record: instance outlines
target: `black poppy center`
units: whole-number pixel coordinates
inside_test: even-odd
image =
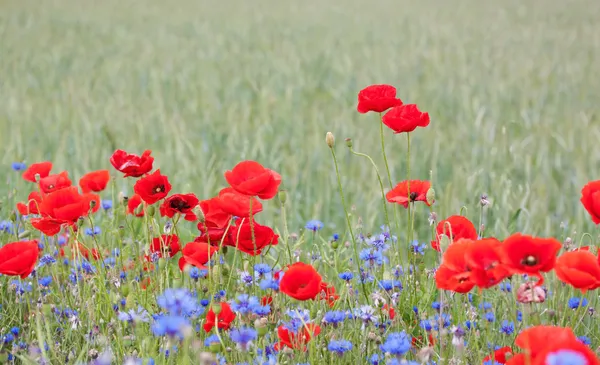
[[[539,263],[536,257],[532,255],[527,255],[520,263],[526,266],[534,266]]]
[[[172,200],[170,204],[171,208],[177,210],[181,211],[186,209],[190,209],[191,207],[186,201],[182,200]]]
[[[165,186],[163,185],[160,185],[156,186],[154,190],[155,190],[155,194],[156,192],[157,194],[165,191]]]
[[[419,194],[415,192],[411,192],[409,196],[411,201],[415,201],[417,199],[418,195]]]

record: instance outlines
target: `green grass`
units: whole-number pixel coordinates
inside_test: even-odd
[[[431,115],[431,125],[412,134],[411,178],[431,180],[436,193],[435,211],[441,219],[461,211],[478,224],[480,194],[487,193],[492,204],[484,216],[487,234],[502,239],[515,231],[561,239],[570,236],[578,243],[584,232],[598,233],[578,200],[584,183],[599,178],[600,102],[600,2],[592,0],[503,0],[498,2],[478,0],[277,1],[273,0],[178,1],[0,0],[0,145],[5,150],[1,157],[0,217],[8,217],[15,201],[24,200],[30,189],[9,166],[13,161],[53,161],[56,171],[67,170],[75,179],[91,170],[110,168],[108,157],[118,148],[138,153],[151,148],[157,164],[173,183],[173,192],[193,192],[205,200],[227,185],[222,173],[243,159],[253,159],[281,173],[288,197],[287,212],[290,232],[299,232],[303,249],[313,245],[316,237],[301,236],[305,221],[315,218],[327,224],[316,244],[323,247],[331,232],[346,232],[346,221],[338,193],[335,169],[324,136],[330,130],[335,136],[342,181],[354,225],[362,224],[364,232],[376,231],[384,221],[378,181],[368,160],[350,154],[343,139],[352,138],[355,150],[371,155],[384,175],[377,115],[356,113],[357,91],[372,83],[394,84],[405,103],[416,103]],[[105,281],[96,275],[74,300],[80,307],[82,298],[98,289],[96,311],[81,315],[84,329],[105,319],[101,329],[108,339],[115,335],[106,323],[115,323],[110,307],[122,296],[104,291]],[[406,137],[384,131],[393,182],[384,179],[385,188],[406,178]],[[75,344],[72,359],[86,360],[88,348],[102,349],[103,344],[88,345],[78,331],[68,331],[65,338]],[[283,231],[276,202],[268,202],[259,222]],[[416,213],[416,239],[429,242],[428,211],[420,208]],[[120,248],[115,223],[118,218],[102,220],[107,245]],[[549,300],[551,309],[561,314],[567,297],[575,292],[569,289]],[[437,297],[437,290],[431,285],[417,288],[424,307]],[[13,309],[0,326],[0,332],[20,322],[22,310]],[[117,177],[114,193],[132,194],[131,182]],[[44,323],[28,323],[33,335],[52,337]],[[135,289],[136,300],[155,307],[153,294]],[[157,350],[159,339],[132,344],[136,349]],[[557,323],[577,326],[580,312],[557,319]],[[339,267],[326,267],[334,259],[318,264],[332,281]],[[168,272],[156,282],[161,290],[175,284]],[[119,357],[131,349],[128,341],[113,342]],[[586,319],[584,329],[598,344],[596,325]],[[498,312],[514,314],[514,307],[496,301]],[[464,307],[456,305],[450,311],[464,322]],[[533,323],[545,322],[546,317],[533,312]],[[400,238],[407,224],[402,210]],[[476,301],[498,298],[487,294],[477,297]],[[350,295],[338,279],[337,290]],[[147,239],[135,233],[126,240]],[[364,335],[358,325],[351,336]],[[321,304],[311,307],[322,312],[328,309]],[[475,339],[484,349],[485,337]],[[67,270],[56,274],[66,281]],[[404,310],[418,302],[404,302]]]

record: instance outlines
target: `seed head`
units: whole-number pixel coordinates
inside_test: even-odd
[[[329,147],[332,148],[334,147],[335,141],[334,135],[330,132],[327,132],[326,137],[326,142]]]

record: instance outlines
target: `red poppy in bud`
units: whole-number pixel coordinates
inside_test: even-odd
[[[222,211],[231,215],[242,218],[248,218],[250,215],[250,209],[252,209],[252,216],[262,211],[262,205],[259,200],[253,197],[241,194],[236,191],[232,188],[226,188],[219,191],[218,201]]]
[[[580,200],[586,210],[587,210],[595,224],[600,224],[600,180],[590,182],[583,187],[581,193],[581,198]]]
[[[72,183],[68,176],[68,172],[64,171],[59,174],[50,175],[41,179],[40,179],[39,183],[40,189],[44,194],[48,194],[53,192],[59,190],[69,187],[73,184]]]
[[[435,279],[438,289],[443,289],[453,291],[459,293],[468,293],[475,285],[472,279],[472,274],[468,266],[465,258],[465,254],[470,245],[475,243],[474,241],[463,239],[450,246],[445,252],[442,259],[442,263],[436,272]]]
[[[306,344],[315,336],[319,334],[321,330],[320,326],[312,323],[308,323],[298,330],[298,333],[296,334],[290,331],[283,325],[277,328],[277,334],[280,341],[274,345],[276,351],[280,351],[283,347],[287,347],[291,349],[298,349],[304,351],[308,350]]]
[[[414,131],[418,127],[425,127],[429,125],[430,121],[428,113],[420,112],[416,104],[405,104],[403,105],[394,107],[384,115],[382,119],[383,123],[397,134],[406,132],[406,133]]]
[[[396,97],[397,90],[394,86],[383,84],[378,85],[371,85],[361,90],[358,95],[358,100],[357,111],[362,114],[372,111],[378,113],[382,113],[390,108],[402,105],[402,101]]]
[[[141,156],[130,154],[122,150],[118,150],[113,153],[110,159],[111,164],[120,172],[124,173],[124,177],[139,177],[151,171],[154,159],[151,155],[150,157],[151,151],[146,149]]]
[[[197,219],[196,215],[193,213],[193,209],[198,205],[199,201],[197,197],[191,193],[189,194],[176,194],[171,196],[164,200],[160,207],[160,212],[161,216],[165,216],[171,218],[176,214],[180,214],[183,215],[185,220],[190,221],[196,221]]]
[[[588,251],[584,251],[578,250],[564,253],[557,258],[554,269],[559,280],[572,286],[577,289],[579,289],[584,293],[588,290],[595,289],[600,287],[600,267],[597,256]]]
[[[465,254],[465,258],[467,265],[472,272],[471,279],[479,288],[489,288],[499,283],[511,274],[510,272],[501,261],[501,257],[502,243],[498,240],[494,238],[486,238],[481,240],[475,241],[467,247]]]
[[[490,361],[501,364],[505,364],[507,360],[507,354],[509,358],[513,353],[511,347],[507,346],[506,346],[493,351],[495,352],[491,355],[486,356],[483,360],[483,363],[487,362],[485,361]]]
[[[150,252],[157,253],[159,257],[165,257],[167,256],[172,257],[180,251],[180,244],[179,237],[174,234],[169,235],[163,235],[160,237],[154,237],[150,246]]]
[[[227,181],[233,189],[242,194],[250,196],[257,196],[261,199],[271,199],[277,194],[278,188],[281,182],[281,176],[274,171],[266,168],[257,162],[253,161],[244,161],[237,164],[232,170],[225,172],[225,177]]]
[[[243,219],[240,224],[231,228],[230,239],[223,243],[227,245],[235,247],[239,250],[253,256],[259,255],[266,246],[271,245],[277,245],[279,236],[269,227],[258,224],[255,221],[251,224],[249,219]]]
[[[507,238],[503,243],[501,252],[502,260],[513,273],[528,274],[537,277],[539,280],[537,285],[543,284],[543,278],[540,273],[549,271],[553,269],[555,264],[557,252],[563,247],[560,242],[553,238],[539,238],[517,233]]]
[[[204,220],[207,226],[218,227],[222,228],[227,226],[231,219],[231,214],[228,213],[222,210],[219,197],[215,197],[207,200],[200,201],[199,205],[204,215]]]
[[[463,239],[475,240],[479,237],[476,229],[472,222],[466,217],[458,215],[453,215],[439,222],[436,227],[436,232],[437,240],[432,242],[432,246],[435,250],[440,251],[440,238],[442,234],[450,238],[450,243]]]
[[[39,251],[38,241],[33,240],[31,241],[23,241],[7,243],[0,248],[0,275],[20,276],[23,280],[30,275],[33,270],[38,259]]]
[[[218,249],[215,247],[210,245],[206,242],[198,241],[193,241],[185,245],[182,251],[183,256],[188,264],[192,265],[199,268],[203,268],[213,255]]]
[[[136,194],[135,194],[127,200],[127,214],[135,215],[137,217],[142,217],[144,216],[144,212],[143,205],[141,208],[140,206],[142,203],[142,199],[140,195]]]
[[[37,191],[32,191],[28,197],[28,201],[24,203],[20,202],[15,205],[20,214],[22,215],[39,214],[39,205],[41,204],[42,198],[41,194]]]
[[[303,301],[315,298],[321,290],[322,278],[313,266],[300,262],[296,262],[288,267],[280,281],[280,291],[285,294],[295,299]]]
[[[171,185],[168,180],[167,176],[161,174],[159,169],[153,173],[138,180],[134,186],[134,192],[140,196],[143,201],[149,205],[153,204],[167,196],[171,189]]]
[[[403,207],[408,208],[409,202],[422,201],[426,203],[429,207],[430,203],[427,200],[426,196],[431,185],[429,181],[411,180],[409,181],[403,181],[397,184],[394,188],[386,194],[386,198],[389,202],[401,204]]]
[[[327,301],[329,306],[332,307],[336,304],[334,303],[339,299],[339,295],[336,294],[336,291],[334,286],[323,281],[321,283],[319,297],[318,295],[318,299]]]
[[[110,175],[108,170],[98,170],[85,174],[79,181],[79,185],[81,188],[83,193],[95,192],[99,192],[104,191],[110,179]]]
[[[217,316],[214,311],[212,305],[209,310],[206,317],[206,321],[203,327],[206,333],[210,333],[215,326],[216,325],[218,329],[222,330],[226,330],[230,329],[230,325],[236,319],[236,314],[232,310],[230,306],[227,302],[222,302],[217,306],[220,306],[220,311]]]
[[[37,182],[36,179],[36,175],[40,179],[48,176],[52,168],[52,162],[42,162],[40,163],[36,163],[32,164],[26,169],[22,175],[22,178],[27,181],[33,182]]]

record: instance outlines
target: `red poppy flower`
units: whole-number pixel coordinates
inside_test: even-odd
[[[331,307],[333,307],[340,296],[336,294],[336,291],[334,286],[323,281],[321,283],[319,296],[318,296],[320,300],[324,300],[327,301],[328,305]]]
[[[161,204],[160,208],[160,212],[161,216],[165,216],[171,218],[176,214],[180,214],[183,215],[185,220],[190,221],[196,221],[197,219],[196,215],[191,211],[198,205],[199,201],[195,195],[190,193],[191,194],[176,194],[169,197]]]
[[[252,209],[252,216],[262,211],[262,205],[259,200],[253,197],[241,194],[232,188],[226,188],[219,191],[218,202],[222,211],[228,214],[242,218],[248,218],[250,215],[250,209]]]
[[[143,205],[140,209],[139,207],[142,203],[142,199],[140,195],[136,194],[135,194],[127,200],[127,214],[135,215],[137,217],[142,217],[144,216],[144,212]]]
[[[425,127],[429,125],[430,121],[428,113],[420,112],[416,104],[404,104],[406,105],[397,106],[393,108],[384,115],[382,119],[383,123],[388,127],[393,130],[395,134],[406,132],[406,133],[414,131],[418,127]]]
[[[321,290],[322,278],[313,266],[300,262],[296,262],[288,267],[280,281],[280,291],[285,294],[295,299],[303,301],[315,298]]]
[[[397,90],[394,86],[383,84],[378,85],[371,85],[361,90],[358,95],[358,100],[357,111],[364,114],[370,111],[381,113],[390,108],[402,105],[402,101],[396,97]]]
[[[141,156],[130,154],[122,150],[118,150],[113,153],[110,159],[111,164],[119,171],[125,174],[124,177],[139,177],[151,171],[154,159],[151,155],[150,157],[151,151],[146,149]]]
[[[440,221],[436,226],[437,240],[432,242],[432,246],[435,250],[440,251],[440,236],[445,235],[449,237],[451,242],[463,239],[475,240],[479,237],[476,228],[470,220],[463,216],[457,215],[453,215],[444,220]]]
[[[185,257],[181,256],[179,260],[178,261],[178,265],[181,271],[183,272],[188,266],[191,267],[195,265],[192,265],[186,261]],[[205,266],[198,266],[197,268],[201,270],[207,270],[209,269]]]
[[[162,175],[159,169],[153,173],[138,180],[134,186],[134,192],[140,196],[143,201],[149,205],[153,204],[167,196],[171,189],[171,185],[168,180],[167,176]]]
[[[298,330],[298,334],[295,334],[282,325],[277,328],[277,334],[280,341],[274,345],[276,351],[280,351],[283,347],[287,347],[293,349],[299,349],[304,351],[308,350],[306,344],[315,336],[319,334],[321,330],[320,326],[312,323],[308,323]]]
[[[506,346],[499,349],[495,350],[493,354],[491,355],[486,356],[483,360],[484,363],[491,360],[496,363],[505,364],[507,360],[507,355],[512,356],[513,353],[511,347],[507,346]]]
[[[583,294],[588,290],[600,287],[600,267],[597,256],[588,251],[573,251],[564,253],[557,258],[554,269],[558,278],[563,282],[569,284],[575,288],[581,290]]]
[[[510,272],[502,262],[501,249],[502,251],[502,243],[498,240],[494,238],[488,238],[475,241],[467,247],[465,254],[465,260],[468,267],[472,272],[471,279],[479,288],[489,288],[499,283],[511,274]]]
[[[263,296],[261,299],[261,305],[265,306],[268,305],[272,304],[273,300],[274,299],[270,296]]]
[[[465,254],[470,245],[474,244],[474,241],[463,239],[450,246],[445,252],[442,259],[442,263],[436,272],[435,279],[438,289],[443,289],[453,291],[459,293],[468,293],[475,285],[472,279],[472,273],[468,266],[465,258]]]
[[[577,339],[572,330],[566,327],[550,326],[539,325],[525,329],[515,338],[515,345],[524,350],[528,350],[532,357],[536,357],[545,347],[554,342],[558,343],[567,341],[570,339]]]
[[[429,181],[411,180],[409,181],[403,181],[399,183],[390,191],[386,195],[386,199],[390,202],[401,204],[403,207],[408,208],[409,202],[421,201],[425,202],[428,206],[431,205],[427,202],[426,195],[431,185]],[[410,187],[410,193],[408,192]]]
[[[392,320],[395,318],[395,311],[393,307],[391,305],[385,304],[382,308],[383,311],[387,312],[388,317]]]
[[[249,219],[243,219],[240,224],[231,228],[230,239],[223,243],[227,245],[235,247],[239,250],[253,256],[259,255],[266,246],[271,245],[277,245],[279,236],[269,227],[258,224],[254,220],[251,225]]]
[[[99,195],[92,193],[87,193],[82,195],[83,199],[84,199],[85,203],[84,203],[87,208],[87,213],[91,210],[92,214],[93,213],[97,212],[100,208],[101,202]]]
[[[501,249],[502,261],[514,273],[528,274],[539,278],[538,285],[543,284],[543,279],[540,272],[547,272],[553,269],[556,259],[556,255],[562,246],[560,242],[553,238],[539,238],[517,233],[507,238],[504,242]]]
[[[203,268],[205,264],[209,261],[212,256],[218,249],[215,247],[210,245],[206,242],[198,241],[193,241],[185,245],[182,251],[183,256],[188,264],[195,266],[199,268]]]
[[[209,222],[204,223],[200,222],[197,227],[201,234],[194,240],[203,241],[208,241],[211,245],[215,246],[219,246],[223,241],[223,245],[235,246],[234,242],[231,240],[231,236],[229,232],[233,227],[228,229],[228,227],[221,228],[215,226]]]
[[[578,359],[573,362],[564,362],[566,363],[577,364],[596,365],[600,364],[600,361],[592,349],[573,336],[558,342],[553,338],[548,338],[550,342],[549,342],[544,346],[542,351],[533,358],[532,365],[560,364],[561,362],[555,360],[561,356],[559,355],[562,353],[571,360],[575,355]]]
[[[89,208],[89,200],[80,195],[76,187],[70,187],[59,190],[57,190],[45,196],[42,201],[39,207],[39,210],[42,216],[60,220],[66,223],[73,224],[81,217],[87,215]]]
[[[47,236],[53,236],[59,233],[63,224],[65,224],[65,221],[52,218],[48,217],[42,218],[34,218],[30,220],[30,222],[34,228],[38,230]]]
[[[73,258],[77,258],[79,254],[85,258],[86,260],[90,260],[90,258],[96,260],[97,260],[101,258],[101,254],[99,253],[97,249],[93,248],[91,251],[81,243],[77,242],[77,244],[72,246],[71,251],[72,249],[72,254]]]
[[[242,194],[250,196],[257,196],[261,199],[271,199],[277,194],[278,188],[281,182],[281,176],[274,171],[263,167],[262,165],[254,161],[244,161],[237,164],[232,170],[225,172],[225,178],[232,188]]]
[[[222,210],[219,197],[215,197],[207,200],[200,201],[199,205],[204,215],[204,220],[207,226],[218,227],[220,228],[225,227],[228,225],[231,219],[231,214],[228,213]]]
[[[40,189],[43,193],[48,194],[53,192],[59,190],[69,187],[73,184],[72,183],[68,176],[68,171],[64,171],[59,174],[50,175],[41,179],[40,179],[39,183]]]
[[[41,194],[37,191],[34,191],[29,194],[27,203],[22,203],[20,202],[15,205],[20,214],[22,215],[39,214],[39,205],[41,204],[42,198]]]
[[[22,178],[27,181],[33,182],[37,182],[36,175],[39,179],[47,177],[49,175],[52,168],[52,162],[42,162],[40,163],[35,163],[31,165],[27,168],[22,175]]]
[[[590,182],[583,187],[581,193],[581,198],[580,200],[586,210],[587,210],[595,224],[600,224],[600,180]]]
[[[110,179],[110,175],[108,170],[98,170],[86,174],[79,180],[79,184],[81,188],[83,193],[95,192],[99,192],[104,191]]]
[[[34,268],[38,258],[39,252],[38,242],[34,240],[30,241],[23,241],[7,243],[0,248],[0,274],[14,276],[20,276],[23,280],[30,275]]]
[[[236,315],[231,309],[231,308],[227,302],[221,302],[219,306],[220,306],[220,311],[218,315],[216,315],[212,307],[209,310],[206,317],[206,321],[203,327],[205,332],[209,333],[216,325],[218,329],[223,330],[229,330],[231,323],[236,319]]]
[[[150,246],[150,252],[157,253],[159,257],[165,257],[164,255],[166,254],[170,257],[172,257],[180,251],[179,237],[174,234],[169,235],[163,235],[160,237],[155,237],[152,242]]]
[[[435,339],[432,333],[430,333],[426,339],[426,341],[422,336],[412,337],[411,343],[413,348],[420,348],[426,346],[426,345],[433,346],[435,345]]]

